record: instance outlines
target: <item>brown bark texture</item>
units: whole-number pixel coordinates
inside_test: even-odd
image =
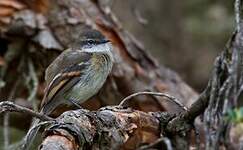
[[[57,118],[57,122],[51,125],[45,132],[45,137],[41,145],[40,144],[40,149],[44,150],[51,149],[61,149],[61,147],[65,146],[65,149],[77,149],[81,147],[81,149],[134,149],[138,148],[140,144],[152,143],[157,140],[160,136],[160,128],[165,124],[160,124],[160,119],[162,116],[165,118],[164,122],[168,121],[174,116],[167,113],[152,113],[154,112],[147,113],[140,111],[129,109],[123,109],[116,107],[107,107],[96,111],[79,110],[66,112]],[[65,138],[65,142],[58,142],[64,138]],[[161,147],[164,144],[159,144],[157,148]]]
[[[23,106],[37,110],[39,104],[44,92],[45,82],[43,77],[45,69],[59,54],[78,38],[80,32],[89,28],[97,29],[104,34],[107,38],[111,40],[114,47],[114,51],[115,63],[112,71],[105,84],[98,94],[82,105],[89,110],[96,110],[102,106],[118,104],[124,97],[135,92],[142,91],[151,91],[167,93],[176,97],[185,105],[189,106],[198,96],[176,73],[167,68],[157,63],[155,59],[149,55],[141,43],[126,30],[122,26],[112,12],[109,6],[105,1],[87,0],[60,0],[56,1],[44,0],[2,0],[0,3],[0,24],[1,38],[0,36],[1,50],[0,60],[1,72],[0,89],[1,100],[9,100]],[[163,98],[155,96],[139,96],[132,99],[127,105],[137,110],[123,114],[127,118],[133,119],[141,115],[147,119],[155,120],[154,128],[151,133],[147,131],[139,132],[139,137],[131,138],[131,143],[140,144],[144,142],[150,143],[160,136],[158,131],[159,127],[157,118],[144,112],[161,111],[165,111],[180,112],[182,109],[175,104],[166,102]],[[28,122],[26,118],[31,118],[25,113],[21,115],[16,114],[10,115],[10,125],[19,128],[27,128]],[[133,131],[133,124],[124,118],[127,127],[129,127],[127,132],[124,128],[124,132],[123,138],[129,138],[129,130]],[[68,108],[59,108],[52,116],[57,116]],[[109,112],[114,117],[120,114],[117,112]],[[141,122],[135,126],[146,123],[149,124],[152,122]],[[141,139],[140,143],[136,141]],[[0,117],[2,123],[3,118]]]

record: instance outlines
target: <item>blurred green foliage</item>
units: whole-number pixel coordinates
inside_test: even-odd
[[[226,118],[230,120],[231,122],[236,123],[243,123],[243,107],[239,107],[241,108],[236,108],[228,111],[227,114]]]

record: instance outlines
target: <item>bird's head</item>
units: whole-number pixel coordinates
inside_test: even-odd
[[[85,30],[85,31],[81,33],[78,44],[78,48],[79,47],[81,51],[91,53],[102,53],[106,54],[111,52],[112,48],[111,42],[104,36],[98,31],[96,30]]]

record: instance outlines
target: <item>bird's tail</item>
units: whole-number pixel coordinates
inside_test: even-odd
[[[31,126],[26,135],[21,143],[22,143],[21,150],[29,150],[31,146],[33,143],[34,139],[35,139],[38,132],[41,126],[38,126],[39,122],[40,124],[40,119],[34,118],[34,120],[32,122]],[[50,114],[55,107],[52,107],[54,106],[50,104],[48,105],[43,106],[40,112],[41,114],[45,114],[46,115]]]
[[[38,126],[39,122],[40,124],[40,119],[36,118],[33,119],[35,120],[33,120],[30,128],[27,133],[22,142],[21,150],[29,150],[34,141],[41,126]],[[43,114],[47,114],[49,112],[44,112],[46,111],[42,108],[43,109],[39,112]]]
[[[38,132],[40,128],[40,126],[36,126],[40,123],[40,120],[35,118],[33,121],[31,126],[23,140],[23,142],[21,148],[23,150],[29,150],[31,146],[33,143],[34,139],[35,139]]]

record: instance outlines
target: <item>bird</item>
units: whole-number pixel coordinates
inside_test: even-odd
[[[105,82],[110,72],[111,72],[114,60],[112,52],[113,47],[110,41],[103,35],[98,31],[93,29],[91,30],[84,30],[80,35],[79,39],[75,42],[72,45],[69,49],[63,51],[48,67],[45,72],[45,78],[47,87],[45,89],[44,96],[41,105],[40,113],[46,115],[50,115],[58,106],[63,105],[73,106],[74,105],[78,106],[93,96],[98,92]],[[22,145],[22,149],[29,149],[30,144],[35,137],[39,129],[39,128],[32,129],[41,121],[38,119],[34,119],[31,127],[26,135],[24,139],[24,144]]]

